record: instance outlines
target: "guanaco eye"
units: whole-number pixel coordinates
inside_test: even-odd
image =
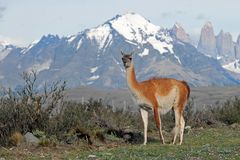
[[[129,58],[130,62],[132,59],[133,58]]]

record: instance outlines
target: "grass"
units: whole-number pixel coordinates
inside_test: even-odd
[[[79,159],[88,159],[89,155],[94,155],[100,159],[126,159],[132,160],[137,159],[135,160],[144,159],[169,159],[167,160],[174,159],[240,159],[240,130],[231,130],[228,128],[210,128],[212,129],[197,130],[193,130],[189,135],[185,135],[185,139],[184,143],[180,146],[174,145],[160,145],[158,141],[153,141],[149,143],[145,146],[141,145],[127,145],[96,152],[97,151],[88,152],[83,155],[78,155]]]
[[[78,145],[63,145],[59,144],[55,147],[24,146],[22,146],[11,148],[0,148],[0,158],[11,159],[27,159],[32,160],[49,159],[64,159],[68,160],[83,159],[98,159],[103,160],[116,159],[137,160],[141,159],[145,160],[152,159],[152,160],[157,159],[169,160],[174,159],[187,159],[191,160],[214,159],[240,159],[240,128],[234,129],[227,127],[221,128],[193,129],[187,134],[186,132],[184,142],[181,146],[175,145],[161,145],[157,137],[152,140],[145,146],[138,144],[128,144],[120,142],[116,139],[114,141],[108,142],[105,144],[98,144],[93,146],[89,146],[80,142]],[[171,137],[164,136],[168,139]]]

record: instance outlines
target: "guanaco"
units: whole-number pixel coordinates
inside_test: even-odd
[[[175,126],[173,130],[173,138],[172,143],[175,144],[177,136],[179,135],[179,145],[181,145],[183,140],[183,136],[185,123],[183,115],[184,109],[186,105],[189,98],[190,93],[190,89],[188,85],[185,81],[181,81],[171,78],[153,78],[140,82],[137,81],[135,73],[134,64],[132,58],[133,53],[123,53],[121,50],[123,64],[125,68],[126,72],[126,77],[128,86],[140,109],[141,116],[143,121],[144,131],[144,140],[143,144],[146,145],[147,141],[148,116],[149,110],[153,110],[156,123],[159,133],[160,140],[162,144],[165,144],[164,137],[163,138],[161,119],[160,114],[164,114],[173,109],[175,116]]]

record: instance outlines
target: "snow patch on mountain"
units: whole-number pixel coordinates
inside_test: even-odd
[[[224,57],[220,56],[216,56],[218,57],[215,59],[220,60]]]
[[[52,61],[51,59],[50,59],[46,61],[40,64],[41,63],[34,64],[30,69],[29,67],[28,72],[32,71],[32,70],[36,71],[37,74],[42,71],[50,69],[50,68]]]
[[[83,41],[81,40],[83,39],[79,40],[78,44],[77,45],[77,49],[76,47],[77,51],[81,46]]]
[[[116,30],[122,35],[129,40],[139,42],[137,43],[142,43],[144,40],[144,34],[147,35],[155,35],[161,28],[161,27],[153,25],[147,20],[141,16],[137,14],[133,13],[127,13],[127,14],[120,16],[119,16],[111,21],[109,22],[111,23],[113,28]]]
[[[95,73],[98,69],[97,65],[96,67],[91,68],[90,71],[91,73]]]
[[[226,65],[223,65],[223,69],[224,68],[232,72],[239,73],[240,73],[240,60],[236,60]]]
[[[173,50],[173,45],[168,43],[167,42],[158,40],[154,37],[149,37],[151,38],[148,38],[149,43],[153,46],[153,48],[159,51],[161,55],[162,54],[167,52],[174,53]]]
[[[0,48],[0,62],[6,58],[11,51],[13,49],[9,48],[2,48],[4,49]]]
[[[99,26],[96,28],[90,29],[87,33],[88,38],[92,39],[90,40],[95,40],[98,44],[99,45],[99,49],[101,49],[105,47],[112,39],[112,35],[111,37],[110,32],[111,30],[108,24],[103,25]]]
[[[4,60],[15,47],[12,45],[7,41],[0,41],[0,62]]]
[[[73,36],[69,36],[67,39],[68,43],[70,43],[75,40],[75,37],[76,39],[77,35],[71,35]]]
[[[4,48],[9,45],[11,45],[8,41],[4,40],[0,40],[0,51],[3,47]]]
[[[174,57],[178,60],[179,64],[182,64],[179,57],[174,54]]]
[[[40,40],[35,40],[26,48],[25,48],[20,52],[23,54],[25,54],[29,51],[38,43],[39,43]]]
[[[125,40],[126,42],[134,45],[137,46],[137,43],[133,42],[129,40]]]
[[[149,55],[149,51],[146,47],[143,52],[139,54],[137,54],[141,57],[143,57]]]
[[[99,79],[101,77],[98,75],[94,75],[90,77],[89,80],[92,81]]]

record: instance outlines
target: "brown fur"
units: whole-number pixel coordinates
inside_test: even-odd
[[[183,104],[188,100],[190,93],[190,89],[186,82],[184,81],[179,81],[175,79],[169,78],[154,78],[144,81],[138,83],[135,77],[136,77],[135,74],[134,67],[132,67],[128,69],[131,69],[131,74],[130,76],[132,81],[130,85],[138,92],[141,97],[139,98],[143,98],[146,99],[151,103],[153,107],[159,107],[156,100],[155,93],[157,93],[161,96],[165,96],[168,95],[168,94],[174,86],[177,86],[179,89],[180,98],[179,103],[179,109],[181,112],[184,108]]]

